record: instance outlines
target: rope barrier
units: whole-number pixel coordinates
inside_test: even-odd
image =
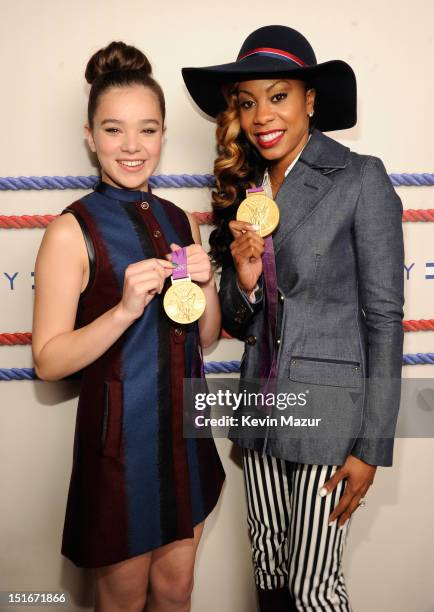
[[[11,190],[16,191],[20,190],[87,189],[92,189],[101,177],[94,175],[90,176],[40,176],[0,177],[0,191],[4,191]],[[214,184],[214,178],[212,174],[172,174],[168,175],[155,175],[149,178],[149,183],[152,188],[195,188],[212,187]]]
[[[29,332],[17,332],[15,333],[4,333],[0,334],[0,346],[26,345],[32,345],[32,334]]]
[[[407,320],[403,321],[404,332],[428,331],[434,331],[434,319],[426,320],[423,319],[419,320]]]
[[[0,190],[4,191],[58,189],[92,189],[100,177],[96,176],[62,176],[0,177]],[[210,187],[214,186],[214,177],[210,174],[172,174],[170,175],[154,175],[149,181],[151,188],[194,188]],[[40,228],[46,227],[59,215],[0,215],[0,228],[7,229]],[[389,175],[393,186],[434,186],[434,173],[393,173]],[[14,368],[10,369],[0,368],[0,380],[28,380],[36,377],[33,368]],[[434,209],[409,209],[403,212],[403,222],[434,222]],[[31,332],[17,332],[0,334],[0,345],[9,346],[31,344]],[[235,361],[205,362],[205,373],[227,373],[239,371],[239,362]],[[403,354],[403,365],[434,364],[434,353]],[[434,319],[428,320],[415,320],[403,321],[404,331],[434,331]],[[213,224],[212,212],[193,212],[199,224]],[[222,337],[230,338],[229,334],[223,330]]]
[[[89,176],[40,176],[0,177],[0,190],[20,190],[69,189],[91,189],[100,178],[97,174]],[[150,188],[201,188],[214,186],[214,176],[210,174],[171,174],[167,175],[155,175],[149,178]],[[434,173],[393,173],[389,175],[393,186],[434,186]]]
[[[204,366],[205,374],[213,374],[238,373],[240,368],[240,361],[235,360],[229,361],[215,361],[205,362]],[[33,368],[0,368],[0,381],[25,380],[33,380],[38,379]],[[434,364],[434,353],[419,353],[415,354],[403,354],[403,365],[421,365]]]
[[[34,369],[30,368],[14,368],[8,369],[4,368],[0,368],[0,381],[23,380],[31,380],[37,378]]]
[[[402,222],[430,222],[434,221],[434,209],[408,209],[403,212]]]
[[[0,229],[15,229],[44,228],[48,226],[58,215],[0,215]],[[434,222],[434,209],[408,209],[403,212],[402,222]],[[213,225],[213,212],[208,212],[196,211],[192,213],[199,225]]]
[[[0,346],[27,345],[32,345],[32,336],[31,332],[16,332],[14,333],[0,333]],[[403,320],[403,326],[404,332],[430,331],[434,331],[434,319],[425,320],[424,318],[420,320]],[[220,337],[227,339],[234,339],[231,335],[223,329],[222,329]]]
[[[48,226],[58,215],[0,215],[0,229],[15,229],[44,228]],[[199,225],[213,225],[212,212],[194,212],[192,213]]]
[[[235,373],[239,372],[240,366],[240,361],[236,360],[232,360],[230,361],[210,361],[204,363],[204,369],[206,374],[215,373]]]
[[[434,353],[418,353],[414,354],[403,354],[403,365],[419,365],[434,364]]]
[[[20,215],[22,216],[14,215],[8,216],[4,215],[0,215],[0,228],[4,229],[45,228],[59,215]]]
[[[430,186],[434,185],[434,173],[393,173],[389,175],[393,186]]]

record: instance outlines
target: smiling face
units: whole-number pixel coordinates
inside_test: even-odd
[[[238,102],[241,127],[250,143],[256,148],[263,158],[269,162],[271,166],[279,167],[283,172],[302,149],[308,139],[309,121],[308,113],[313,111],[315,93],[314,89],[305,90],[304,82],[297,80],[276,79],[253,80],[240,82],[238,90]]]
[[[122,87],[112,87],[101,95],[93,120],[93,127],[86,126],[86,133],[91,150],[96,153],[101,167],[102,180],[113,186],[128,189],[146,191],[148,187],[148,180],[159,163],[163,136],[165,130],[159,102],[157,97],[152,90],[142,85],[133,85]]]

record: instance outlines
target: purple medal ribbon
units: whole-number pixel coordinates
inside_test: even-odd
[[[172,272],[172,280],[179,280],[188,277],[187,262],[187,252],[186,247],[182,247],[172,252],[172,262],[176,264],[176,268]],[[204,362],[202,348],[199,337],[200,370],[201,378],[205,380]]]
[[[278,301],[277,278],[274,249],[272,236],[265,237],[265,245],[264,252],[262,256],[263,272],[266,299],[265,304],[264,322],[262,330],[261,355],[260,378],[266,382],[261,388],[261,392],[265,393],[273,391],[275,386],[272,381],[276,380],[277,368],[277,353],[276,349],[277,341],[277,321]],[[264,193],[264,187],[248,189],[246,193]]]
[[[263,345],[266,350],[266,356],[264,353],[261,368],[261,377],[270,379],[276,377],[277,371],[277,356],[276,352],[277,332],[277,310],[278,306],[277,293],[277,277],[275,261],[275,257],[272,236],[265,237],[265,249],[262,257],[264,281],[266,297],[266,312],[265,323],[263,327]],[[268,329],[270,332],[272,348],[270,356],[270,348],[268,338]]]
[[[173,271],[172,276],[173,280],[178,280],[187,277],[187,262],[186,247],[181,248],[176,250],[172,252],[172,262],[178,265],[176,267]]]

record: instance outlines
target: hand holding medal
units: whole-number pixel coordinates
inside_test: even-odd
[[[241,202],[237,211],[237,221],[244,221],[258,227],[257,232],[264,239],[264,247],[261,257],[261,268],[263,272],[266,298],[266,317],[269,326],[264,326],[263,333],[261,368],[261,377],[267,381],[266,388],[275,377],[277,370],[277,353],[276,349],[277,327],[277,279],[273,241],[271,235],[278,225],[279,221],[279,209],[276,203],[266,195],[263,187],[246,190],[246,199]],[[268,331],[270,332],[272,343],[271,352],[268,341]]]
[[[263,240],[277,227],[279,220],[279,209],[273,200],[265,195],[263,188],[255,188],[246,191],[247,198],[241,202],[237,211],[236,221],[230,221],[229,226],[235,239],[230,248],[236,267],[239,284],[247,291],[251,291],[256,285],[259,278],[263,272],[263,257],[267,242],[270,251],[271,236]]]
[[[172,284],[165,294],[163,302],[163,306],[166,313],[173,321],[183,324],[188,324],[193,322],[200,318],[204,311],[206,306],[206,302],[205,295],[201,288],[196,283],[192,282],[192,277],[196,280],[206,282],[209,278],[209,272],[203,269],[204,267],[202,260],[204,251],[200,245],[193,244],[188,247],[179,247],[173,243],[170,248],[174,249],[171,255],[172,262],[177,265],[172,274]],[[187,259],[191,260],[187,267]],[[210,270],[209,258],[208,265]]]

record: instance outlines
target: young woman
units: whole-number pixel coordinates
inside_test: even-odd
[[[159,161],[165,127],[165,104],[162,89],[151,76],[151,65],[138,49],[115,41],[92,56],[86,68],[86,80],[91,83],[86,138],[100,165],[101,179],[93,192],[70,206],[47,229],[36,262],[36,294],[33,331],[33,354],[38,377],[51,382],[82,370],[82,381],[77,417],[72,471],[61,552],[79,566],[96,568],[96,609],[105,612],[143,610],[149,584],[151,591],[147,610],[164,612],[189,610],[195,556],[205,519],[217,502],[225,476],[213,442],[209,440],[184,440],[182,433],[182,378],[202,376],[201,346],[209,346],[219,335],[221,315],[210,260],[201,245],[199,231],[193,217],[171,203],[152,194],[148,182]],[[206,309],[198,321],[182,325],[170,320],[163,308],[163,298],[175,266],[172,262],[181,247],[186,247],[187,271],[206,295]]]
[[[222,267],[220,295],[224,328],[247,343],[241,369],[242,379],[278,378],[322,390],[316,406],[325,422],[335,407],[326,401],[331,391],[347,387],[353,392],[335,423],[335,433],[328,437],[288,437],[281,429],[261,440],[252,435],[236,441],[242,448],[254,566],[261,610],[276,612],[291,610],[351,610],[342,570],[342,553],[351,514],[362,505],[378,465],[391,466],[394,428],[397,417],[402,354],[403,276],[402,206],[379,158],[355,153],[324,135],[324,131],[349,128],[356,124],[356,81],[351,67],[339,60],[318,64],[310,43],[298,32],[285,26],[267,26],[253,32],[245,41],[235,62],[218,66],[183,69],[184,80],[196,104],[209,115],[217,117],[218,156],[215,163],[216,188],[212,197],[217,226],[210,238],[212,256]],[[281,220],[271,239],[263,239],[252,225],[235,219],[237,209],[249,188],[260,188],[277,202]],[[338,433],[342,424],[356,432],[354,437]]]

